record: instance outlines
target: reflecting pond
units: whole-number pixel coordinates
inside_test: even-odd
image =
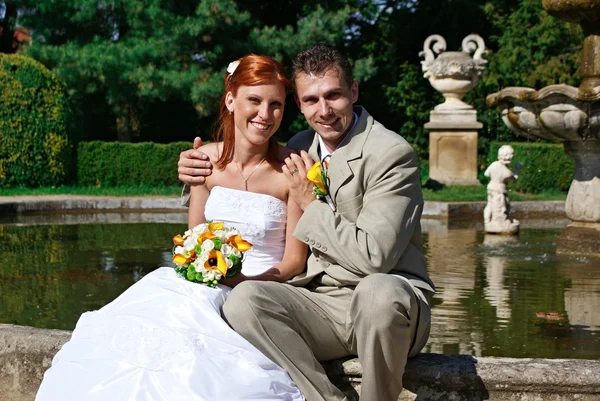
[[[425,350],[430,352],[471,354],[477,356],[570,358],[600,359],[600,259],[556,255],[554,241],[565,221],[522,222],[522,233],[516,238],[485,235],[477,222],[450,226],[440,221],[422,220],[429,271],[438,291],[433,300],[433,320],[431,336]],[[170,264],[170,237],[185,230],[185,215],[177,213],[165,214],[113,214],[0,217],[0,322],[46,328],[72,329],[82,312],[100,308],[155,268]]]

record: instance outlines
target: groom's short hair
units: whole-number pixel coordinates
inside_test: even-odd
[[[349,61],[339,50],[332,46],[323,43],[319,43],[297,54],[292,66],[292,83],[295,85],[298,74],[314,75],[318,76],[323,74],[332,67],[338,67],[339,71],[342,75],[342,79],[350,88],[354,81],[352,75],[352,67]]]

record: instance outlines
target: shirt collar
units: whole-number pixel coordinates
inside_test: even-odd
[[[337,150],[337,146],[336,149],[335,148],[333,152],[330,152],[324,143],[320,135],[317,133],[319,145],[319,153],[321,162],[323,162],[327,157],[332,155],[335,150]],[[346,135],[342,141],[338,146],[339,147],[344,141],[348,135],[356,125],[358,120],[358,116],[356,112],[354,112],[353,115],[353,124],[351,128]]]

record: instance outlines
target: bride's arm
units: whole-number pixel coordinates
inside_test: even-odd
[[[268,275],[267,277],[258,279],[264,280],[284,282],[301,273],[305,270],[308,251],[308,246],[294,237],[293,234],[297,224],[303,212],[293,199],[289,196],[288,201],[288,207],[286,231],[286,243],[283,258],[281,262],[263,274]]]
[[[192,228],[199,224],[206,222],[205,215],[205,206],[210,193],[209,186],[212,187],[209,183],[213,178],[207,175],[204,185],[192,185],[190,189],[190,197],[188,205],[189,206],[188,215],[188,227]],[[196,149],[208,156],[210,161],[213,162],[218,159],[218,148],[220,143],[212,143],[206,144]]]
[[[197,185],[191,187],[188,215],[188,227],[192,228],[199,224],[206,222],[204,211],[206,202],[210,193],[206,185]]]
[[[285,250],[282,261],[265,272],[256,276],[246,276],[239,274],[222,282],[224,284],[233,287],[242,281],[249,280],[272,281],[284,282],[297,275],[303,272],[306,267],[306,263],[308,251],[308,246],[295,238],[293,235],[296,225],[302,214],[300,207],[289,196],[288,201]]]

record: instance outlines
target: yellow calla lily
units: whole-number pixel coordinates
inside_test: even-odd
[[[224,277],[227,272],[227,264],[221,252],[216,250],[211,250],[208,259],[203,266],[208,270],[218,270]]]
[[[224,228],[224,223],[222,222],[213,222],[208,225],[208,230],[212,232],[225,229]]]
[[[179,246],[183,246],[184,242],[184,238],[179,234],[172,238],[173,244]]]
[[[187,263],[188,262],[188,258],[181,254],[175,254],[172,259],[172,262],[178,265],[183,265]]]
[[[209,231],[207,231],[205,232],[199,236],[197,240],[198,244],[202,244],[206,239],[212,240],[213,239],[218,238],[216,235]]]
[[[252,248],[252,244],[247,241],[243,240],[241,236],[238,234],[231,236],[228,239],[227,243],[231,246],[238,250],[238,251],[243,252],[250,250]]]
[[[307,179],[315,184],[318,189],[325,194],[327,193],[322,171],[321,164],[320,162],[315,162],[312,166],[307,173]]]

